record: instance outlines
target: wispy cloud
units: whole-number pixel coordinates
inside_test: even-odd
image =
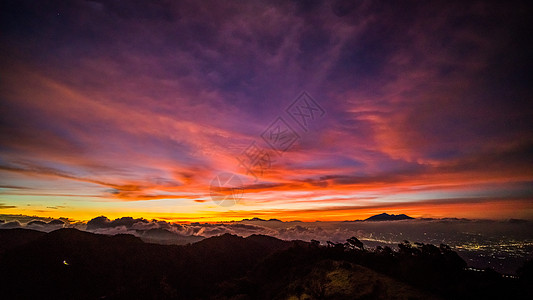
[[[528,15],[520,3],[500,4],[479,2],[375,3],[364,1],[354,6],[338,0],[333,3],[188,1],[177,3],[132,3],[77,1],[61,4],[46,1],[39,5],[21,1],[2,3],[1,77],[0,171],[2,175],[0,196],[7,207],[20,209],[32,200],[44,201],[40,208],[26,208],[52,214],[75,213],[90,218],[89,212],[125,209],[168,217],[169,200],[175,204],[174,216],[225,218],[233,215],[289,213],[296,218],[307,210],[329,212],[332,219],[350,217],[335,214],[337,206],[377,208],[397,194],[398,209],[410,209],[413,202],[447,201],[451,205],[470,205],[477,210],[475,200],[464,195],[481,190],[480,198],[497,194],[501,201],[533,197],[521,184],[533,181],[531,153],[533,142],[531,127],[531,65],[525,25]],[[272,159],[272,164],[256,182],[239,164],[237,158],[253,141],[268,149],[260,134],[279,116],[298,128],[284,110],[303,89],[309,92],[326,111],[326,116],[311,125],[291,148]],[[209,183],[219,172],[230,172],[241,175],[246,194],[234,209],[224,210],[210,201]]]

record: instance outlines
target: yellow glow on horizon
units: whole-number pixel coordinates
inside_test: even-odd
[[[115,219],[126,216],[136,218],[165,220],[171,222],[201,222],[210,223],[236,221],[257,217],[263,219],[278,219],[284,221],[292,221],[297,220],[306,222],[360,220],[365,219],[373,215],[385,212],[392,214],[404,214],[414,217],[425,217],[442,218],[447,217],[496,219],[519,218],[530,219],[533,214],[533,202],[506,200],[481,203],[466,203],[423,205],[412,203],[389,207],[371,208],[362,207],[357,209],[350,208],[344,209],[340,208],[333,210],[322,209],[298,210],[274,210],[266,208],[255,208],[245,211],[246,207],[238,206],[221,209],[215,206],[209,206],[209,210],[183,212],[172,212],[144,211],[140,209],[109,208],[103,209],[75,209],[71,208],[67,209],[42,210],[9,208],[1,211],[5,214],[17,214],[33,216],[56,218],[62,217],[78,221],[88,221],[98,216],[105,216],[111,219]]]

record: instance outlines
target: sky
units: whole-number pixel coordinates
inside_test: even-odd
[[[509,218],[533,219],[533,65],[529,6],[518,1],[289,1],[31,1],[2,1],[0,12],[0,213],[87,220],[102,215],[113,218],[125,216],[187,221],[227,221],[253,217],[308,221],[356,220],[382,212],[407,214],[414,217]]]

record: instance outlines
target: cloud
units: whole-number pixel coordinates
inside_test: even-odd
[[[521,5],[472,2],[383,3],[367,1],[301,2],[252,2],[186,1],[175,3],[72,1],[60,5],[52,1],[37,7],[25,1],[3,3],[1,48],[3,121],[0,130],[4,138],[0,152],[2,178],[10,204],[20,199],[50,196],[65,199],[66,205],[45,204],[57,214],[94,207],[95,203],[136,201],[131,207],[173,201],[181,207],[184,216],[203,217],[206,210],[216,216],[209,200],[209,182],[221,171],[243,175],[247,206],[240,208],[247,217],[256,210],[297,212],[304,203],[312,209],[333,210],[349,202],[352,207],[362,204],[372,207],[396,193],[411,192],[411,201],[427,197],[413,190],[450,193],[446,199],[470,199],[456,194],[480,183],[495,184],[507,192],[517,182],[532,181],[533,175],[526,167],[530,163],[531,141],[531,64],[526,25],[529,15]],[[279,116],[298,128],[285,110],[302,90],[308,91],[327,112],[324,118],[315,120],[292,147],[277,157],[257,182],[247,175],[236,159],[253,141],[265,149],[269,147],[259,135]],[[116,227],[100,220],[98,229]],[[500,197],[512,199],[515,190]],[[156,213],[166,215],[166,207]],[[19,207],[0,205],[3,209]],[[220,216],[234,213],[226,210]]]
[[[87,223],[87,229],[90,230],[104,228],[122,227],[127,228],[131,228],[134,224],[141,223],[148,223],[149,221],[142,219],[135,219],[131,217],[123,217],[112,221],[108,219],[108,218],[104,216],[94,218]]]
[[[255,234],[263,234],[287,240],[302,240],[309,241],[313,239],[326,243],[326,241],[343,242],[351,236],[356,236],[369,246],[380,244],[395,244],[407,239],[411,241],[419,241],[427,243],[442,243],[443,237],[453,246],[458,246],[472,241],[470,234],[477,234],[488,242],[498,244],[499,240],[491,240],[495,231],[511,238],[521,239],[527,237],[531,238],[533,232],[524,229],[529,226],[530,221],[500,221],[450,218],[440,219],[433,219],[423,218],[413,220],[374,222],[353,221],[349,222],[276,222],[257,219],[237,222],[221,223],[201,223],[179,224],[155,220],[144,222],[137,222],[130,226],[121,225],[96,229],[96,233],[112,234],[125,233],[133,234],[152,242],[181,244],[197,241],[203,238],[229,233],[246,237]]]
[[[4,203],[0,203],[0,209],[3,209],[16,208],[17,206],[2,204]]]
[[[172,223],[160,220],[154,220],[136,219],[129,217],[124,217],[110,221],[106,216],[100,216],[87,222],[86,230],[96,233],[112,235],[123,233],[132,234],[152,242],[169,243],[175,242],[179,244],[197,241],[204,238],[220,235],[227,233],[243,236],[248,236],[254,234],[275,234],[276,231],[267,227],[252,224],[234,223],[219,223],[215,224],[205,223],[196,223],[184,224]]]
[[[56,220],[51,220],[47,222],[40,220],[34,220],[29,222],[25,224],[24,228],[36,230],[45,232],[49,232],[68,226],[64,221],[55,219]]]
[[[0,223],[0,228],[5,229],[19,228],[21,227],[21,223],[15,220],[15,221],[6,222],[1,224]]]

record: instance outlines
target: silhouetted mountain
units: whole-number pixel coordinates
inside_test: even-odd
[[[448,246],[405,242],[398,245],[398,251],[385,246],[370,251],[354,236],[345,243],[331,243],[322,247],[318,242],[286,241],[263,235],[253,235],[246,238],[229,234],[208,238],[193,244],[182,246],[145,243],[137,236],[121,234],[113,236],[96,234],[72,229],[60,229],[49,233],[20,229],[0,230],[0,281],[3,285],[2,297],[6,299],[143,299],[372,299],[491,298],[529,298],[527,287],[531,280],[531,263],[522,269],[522,281],[504,278],[494,271],[476,272],[465,270],[466,263]],[[165,231],[158,230],[151,233],[160,238],[172,237]]]
[[[242,293],[244,286],[248,285],[248,299],[439,299],[435,296],[424,291],[360,265],[344,261],[326,259],[293,264],[288,262],[287,257],[281,257],[281,261],[275,261],[280,258],[275,257],[259,267],[263,268],[272,265],[276,267],[272,269],[262,269],[246,278],[247,282],[240,280],[226,283],[218,297],[228,299],[238,299],[238,293]],[[278,268],[281,263],[286,264],[290,268]]]
[[[0,231],[0,239],[13,243],[13,236],[21,232],[27,236],[34,234],[31,238],[26,238],[15,247],[9,247],[0,258],[0,282],[9,283],[2,292],[15,298],[37,298],[47,294],[60,298],[92,299],[101,297],[114,298],[132,297],[169,298],[173,295],[179,298],[197,298],[213,292],[217,283],[230,278],[243,276],[262,259],[272,253],[290,247],[294,243],[263,236],[255,236],[244,238],[228,234],[207,239],[188,246],[161,245],[145,243],[140,239],[131,235],[119,235],[111,236],[95,234],[74,229],[60,229],[47,234],[35,231],[16,229]],[[27,288],[27,283],[31,283],[31,288]]]
[[[253,217],[255,218],[247,219],[242,219],[242,221],[267,221],[264,219],[260,219],[262,218]]]
[[[284,222],[282,221],[281,220],[272,218],[268,220],[259,218],[257,217],[253,217],[255,218],[248,219],[244,219],[241,221],[255,221],[272,222]]]
[[[28,229],[14,228],[16,229],[0,229],[0,255],[6,250],[15,248],[22,245],[26,244],[43,236],[46,233],[42,232]]]
[[[400,220],[415,219],[404,214],[395,215],[393,214],[381,213],[383,214],[374,215],[364,220],[367,221],[393,221]]]

